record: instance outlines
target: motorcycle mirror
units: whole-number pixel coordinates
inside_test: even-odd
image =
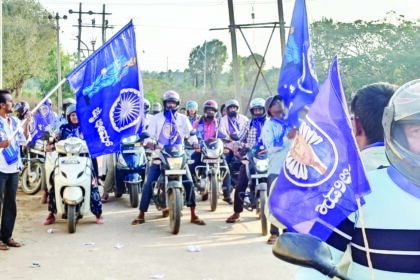
[[[273,247],[273,254],[278,258],[284,261],[301,266],[313,268],[330,277],[330,278],[337,277],[344,280],[350,280],[349,278],[341,274],[333,264],[332,259],[331,252],[325,242],[316,237],[310,235],[298,233],[286,232],[281,234]]]
[[[190,132],[190,136],[195,136],[196,134],[196,129],[192,129]]]

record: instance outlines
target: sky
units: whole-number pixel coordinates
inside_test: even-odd
[[[228,28],[229,21],[227,0],[83,0],[82,11],[102,12],[103,4],[105,4],[106,11],[113,14],[107,16],[109,23],[115,27],[106,31],[108,39],[132,19],[136,29],[137,49],[140,67],[144,70],[152,71],[183,70],[188,67],[189,54],[193,48],[213,39],[219,39],[227,46],[229,63],[232,56],[229,30],[210,31],[211,28]],[[350,22],[360,19],[365,20],[381,19],[390,11],[395,11],[410,19],[415,19],[420,17],[418,13],[420,6],[420,0],[307,0],[308,22],[319,20],[324,17],[333,19],[337,21]],[[79,10],[79,1],[65,0],[39,0],[42,5],[53,14],[58,13],[61,17],[67,15],[67,20],[60,20],[61,31],[60,35],[63,49],[67,53],[77,52],[77,14],[69,14],[69,8],[75,11]],[[277,0],[233,0],[236,24],[262,23],[278,21]],[[253,52],[263,54],[271,33],[272,29],[245,29],[244,34]],[[266,68],[277,67],[281,65],[280,35],[278,28],[274,33],[266,58]],[[82,28],[82,41],[91,48],[91,41],[96,41],[95,48],[100,46],[102,39],[99,28]],[[283,7],[286,26],[290,24],[294,4],[294,0],[283,0]],[[238,29],[237,35],[238,55],[247,56],[251,53]],[[97,25],[103,21],[99,15],[83,15],[82,20],[84,24],[90,25],[94,17]],[[256,17],[251,17],[252,11]]]

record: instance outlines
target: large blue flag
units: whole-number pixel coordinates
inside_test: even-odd
[[[273,216],[291,230],[314,235],[325,241],[329,236],[334,228],[350,214],[357,210],[356,198],[360,198],[371,191],[370,189],[351,128],[338,68],[337,58],[333,60],[330,71],[329,76],[322,86],[305,119],[301,124],[297,135],[286,158],[276,184],[270,195],[269,206]]]
[[[298,114],[304,106],[310,104],[314,101],[318,91],[318,82],[315,70],[315,63],[313,58],[313,54],[311,46],[305,0],[296,0],[292,17],[291,25],[282,65],[280,72],[278,87],[278,93],[283,99],[286,105],[289,109],[288,118],[290,126],[294,127],[298,127]]]
[[[77,97],[77,113],[81,129],[92,157],[112,153],[118,150],[122,138],[136,134],[143,117],[143,89],[140,71],[137,62],[136,41],[133,24],[130,22],[72,72],[67,77],[71,87]]]

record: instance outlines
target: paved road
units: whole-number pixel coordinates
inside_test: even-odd
[[[225,204],[220,205],[216,212],[210,212],[208,202],[198,202],[198,211],[200,217],[206,221],[207,226],[198,226],[189,223],[189,211],[184,207],[181,229],[178,235],[169,234],[168,218],[161,218],[160,213],[151,207],[145,224],[134,226],[129,224],[139,211],[129,207],[128,197],[113,199],[104,205],[105,224],[97,225],[93,216],[89,215],[79,222],[76,234],[67,234],[65,221],[61,221],[53,225],[45,226],[41,224],[47,213],[47,206],[39,204],[39,195],[29,196],[18,193],[18,216],[14,236],[16,240],[25,242],[25,246],[0,253],[0,279],[154,279],[212,280],[229,279],[241,279],[248,280],[293,279],[293,273],[290,267],[276,259],[271,252],[271,247],[265,243],[267,238],[260,235],[260,224],[254,213],[245,212],[240,223],[231,225],[224,222],[232,211],[232,207]],[[199,252],[190,252],[189,248],[199,250]],[[32,267],[34,263],[38,263],[40,267]],[[47,233],[50,228],[54,233]]]

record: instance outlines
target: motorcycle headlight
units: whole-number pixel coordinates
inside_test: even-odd
[[[82,146],[82,144],[80,143],[65,143],[64,146],[64,148],[67,154],[76,154],[80,153]]]
[[[168,158],[166,159],[170,168],[171,169],[178,170],[182,169],[182,165],[183,159],[182,157],[177,157],[179,158]]]
[[[263,173],[261,172],[266,172],[268,169],[268,160],[257,160],[255,163],[255,167],[257,171],[258,172]]]
[[[219,149],[211,150],[213,149],[207,149],[206,148],[205,153],[208,158],[216,159],[214,158],[219,158],[221,156],[220,151]]]

